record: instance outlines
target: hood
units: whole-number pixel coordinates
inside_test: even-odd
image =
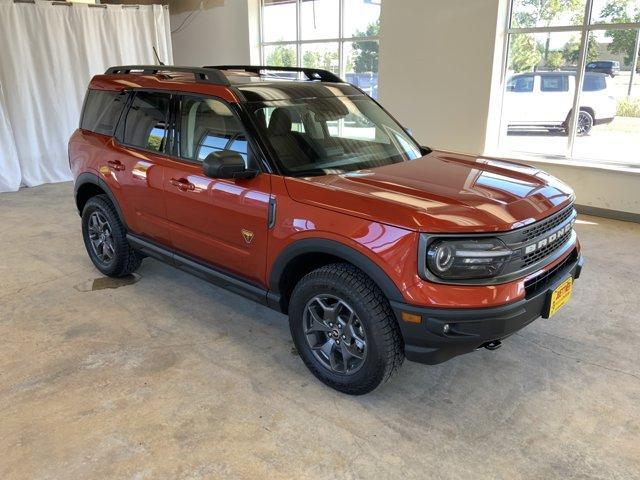
[[[289,195],[296,201],[391,225],[418,231],[435,232],[477,232],[506,231],[535,222],[561,209],[574,200],[573,191],[565,184],[543,171],[523,164],[487,157],[475,157],[441,151],[434,151],[428,155],[415,160],[351,173],[303,178],[285,178]]]

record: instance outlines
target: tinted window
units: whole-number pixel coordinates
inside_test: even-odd
[[[583,91],[598,91],[606,89],[606,81],[604,75],[585,75],[583,83]]]
[[[166,121],[170,99],[170,95],[165,93],[153,92],[136,92],[135,96],[124,120],[123,141],[125,144],[156,151],[163,151],[166,135]]]
[[[240,122],[226,103],[216,99],[199,97],[184,96],[180,103],[179,134],[177,140],[178,155],[186,159],[201,162],[212,152],[231,151],[239,153],[248,164],[248,144],[245,132]]]
[[[89,90],[85,101],[81,124],[81,128],[97,133],[108,135],[112,135],[121,113],[126,102],[126,94],[114,91]]]
[[[531,74],[526,76],[522,76],[514,77],[509,80],[507,87],[507,91],[518,92],[533,92],[534,78]]]
[[[568,91],[568,80],[567,76],[563,75],[542,75],[541,78],[541,84],[540,89],[544,92],[563,92]]]

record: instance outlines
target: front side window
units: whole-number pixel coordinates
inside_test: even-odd
[[[180,102],[179,125],[177,140],[178,153],[180,157],[197,162],[201,162],[210,154],[215,152],[232,151],[240,154],[248,165],[249,148],[246,134],[239,119],[225,102],[216,99],[194,96],[183,96]]]
[[[274,150],[281,170],[288,176],[307,176],[342,173],[371,168],[412,160],[421,156],[420,149],[395,121],[370,99],[364,96],[315,98],[255,103],[249,106],[263,134]]]
[[[157,92],[148,92],[140,91],[136,92],[126,116],[124,120],[123,133],[123,142],[126,144],[148,150],[160,152],[164,151],[167,134],[167,118],[171,96],[167,93]]]

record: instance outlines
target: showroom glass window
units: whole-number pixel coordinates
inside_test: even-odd
[[[511,0],[507,40],[507,52],[503,78],[504,83],[499,148],[503,153],[520,152],[555,156],[600,163],[640,163],[637,153],[640,149],[640,0]]]
[[[381,0],[262,0],[261,17],[261,47],[262,63],[271,66],[295,66],[326,69],[339,75],[347,81],[358,86],[376,99],[378,94],[378,84],[379,20]]]

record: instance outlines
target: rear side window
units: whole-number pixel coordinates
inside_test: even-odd
[[[544,92],[564,92],[568,91],[568,77],[564,75],[542,75],[541,80],[541,84],[540,89]]]
[[[153,151],[163,151],[167,136],[167,119],[170,101],[170,94],[159,92],[146,92],[140,91],[135,93],[133,100],[124,120],[123,131],[123,141],[125,144]]]
[[[122,92],[97,90],[89,90],[85,102],[80,127],[93,132],[106,135],[113,135],[117,123],[126,102],[126,94]]]
[[[584,79],[583,86],[583,91],[598,91],[606,89],[606,81],[604,75],[586,75]]]

